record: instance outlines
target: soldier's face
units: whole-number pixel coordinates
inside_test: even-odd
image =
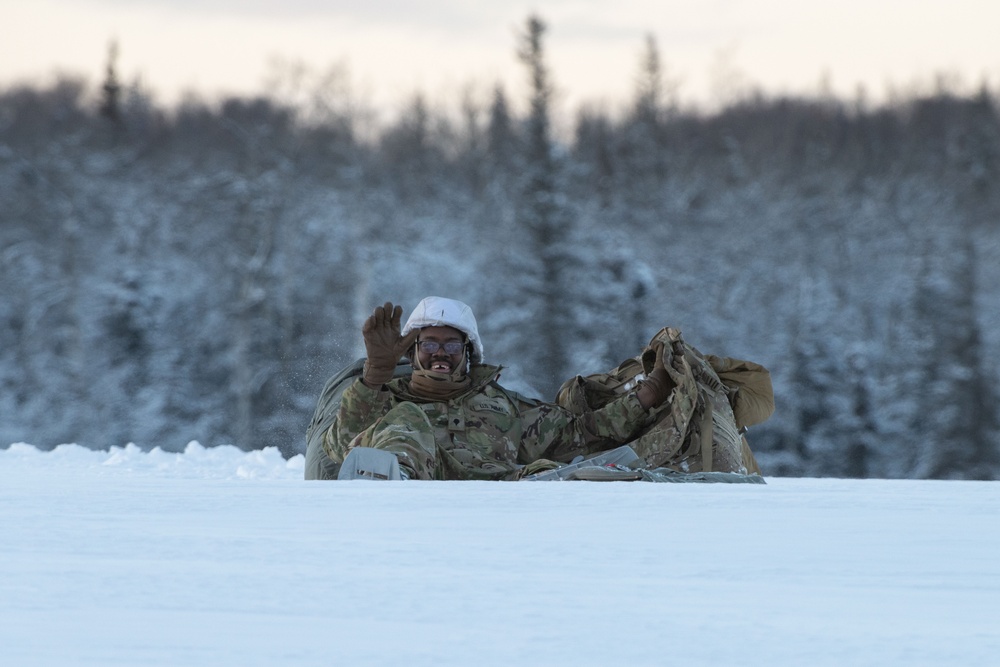
[[[456,329],[446,326],[421,328],[416,345],[417,353],[421,368],[432,371],[449,374],[454,372],[464,360],[465,347],[463,334]]]

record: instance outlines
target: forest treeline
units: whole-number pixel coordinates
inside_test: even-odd
[[[504,382],[514,389],[552,399],[562,379],[608,369],[637,351],[662,325],[676,326],[702,352],[751,359],[771,369],[778,404],[774,417],[748,434],[766,474],[991,479],[1000,477],[1000,405],[993,366],[1000,354],[1000,119],[996,91],[912,93],[878,105],[834,98],[746,95],[713,112],[683,109],[665,87],[655,42],[647,42],[634,97],[620,113],[589,106],[575,110],[570,137],[553,134],[553,73],[546,67],[543,22],[528,20],[516,49],[530,84],[527,99],[511,100],[503,88],[444,110],[417,94],[399,118],[379,124],[333,78],[290,93],[279,86],[268,96],[160,107],[138,88],[118,85],[112,64],[96,92],[79,79],[0,90],[0,444],[24,441],[46,448],[69,441],[100,449],[129,443],[178,451],[191,440],[253,449],[276,445],[287,456],[304,451],[305,429],[324,379],[362,354],[359,322],[386,299],[410,308],[425,295],[450,296],[471,303],[479,319],[487,361],[505,365]]]

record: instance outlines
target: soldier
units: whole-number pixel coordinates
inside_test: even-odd
[[[515,480],[527,473],[549,469],[578,457],[604,451],[631,440],[658,418],[656,409],[666,401],[683,376],[664,363],[665,347],[661,342],[648,349],[649,368],[640,381],[599,408],[575,412],[559,405],[526,398],[498,385],[499,367],[483,364],[483,348],[474,315],[467,304],[441,297],[423,298],[401,329],[402,308],[389,303],[377,308],[361,327],[367,352],[362,376],[344,390],[335,422],[322,432],[322,447],[333,462],[342,462],[352,448],[366,447],[394,453],[403,476],[412,479],[465,480]],[[394,377],[396,366],[405,354],[414,368],[410,377]]]

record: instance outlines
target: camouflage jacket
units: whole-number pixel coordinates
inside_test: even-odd
[[[578,415],[558,405],[526,398],[505,389],[496,382],[501,368],[476,364],[470,369],[471,385],[465,393],[446,401],[429,400],[410,393],[409,377],[394,378],[383,390],[374,390],[357,380],[344,391],[336,421],[324,435],[324,449],[333,461],[342,461],[350,447],[362,444],[360,436],[391,409],[402,402],[413,402],[423,410],[433,428],[435,441],[444,463],[441,477],[448,479],[499,479],[508,477],[524,465],[545,459],[561,462],[616,446],[631,439],[652,420],[650,413],[642,407],[634,393],[625,394],[602,408]]]

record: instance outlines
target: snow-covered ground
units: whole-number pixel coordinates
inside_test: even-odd
[[[193,442],[183,454],[145,453],[133,446],[99,453],[68,444],[48,453],[23,444],[0,450],[0,666],[36,665],[298,665],[767,665],[1000,665],[1000,483],[768,478],[768,485],[684,485],[643,483],[303,482],[301,456],[285,462],[275,449],[246,453],[232,447],[204,448]]]

